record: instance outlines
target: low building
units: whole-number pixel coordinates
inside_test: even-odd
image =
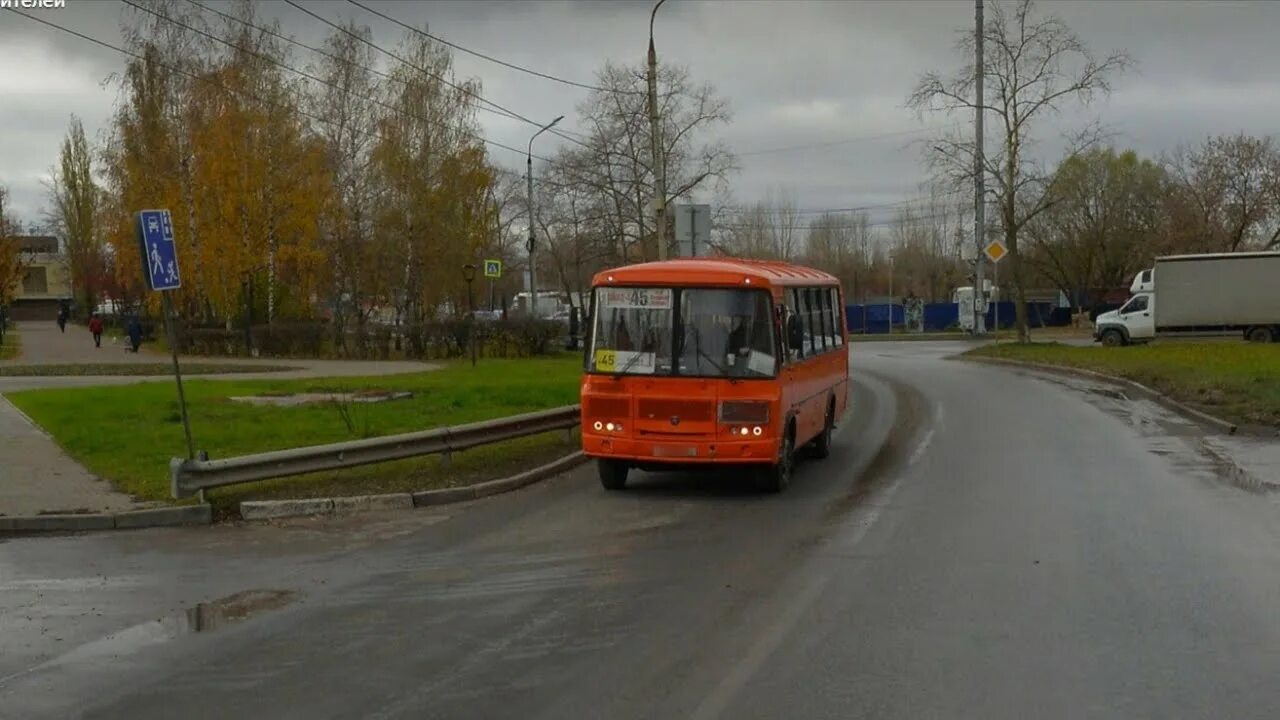
[[[17,288],[15,298],[9,309],[10,318],[18,321],[55,320],[59,308],[64,302],[69,304],[74,299],[69,262],[65,254],[61,252],[57,238],[52,236],[17,236],[17,240],[24,271],[23,279]]]

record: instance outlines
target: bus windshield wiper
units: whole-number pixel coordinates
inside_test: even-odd
[[[691,326],[694,334],[695,351],[697,356],[704,359],[714,366],[720,377],[726,377],[730,380],[731,384],[737,384],[737,379],[731,376],[727,370],[710,355],[702,349],[700,340],[701,336],[700,329],[696,326]]]
[[[613,378],[616,380],[620,380],[622,376],[626,374],[645,354],[641,352],[635,352],[623,367],[613,373]]]

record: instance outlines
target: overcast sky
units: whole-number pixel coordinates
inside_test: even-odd
[[[695,80],[712,83],[732,104],[733,123],[716,132],[743,157],[731,187],[737,201],[754,201],[776,186],[791,189],[804,209],[884,204],[917,196],[925,174],[915,142],[929,136],[920,130],[971,121],[971,116],[917,118],[904,104],[920,74],[935,69],[949,72],[962,61],[955,50],[956,30],[973,26],[973,1],[859,2],[852,0],[669,0],[659,11],[654,32],[660,60],[689,66]],[[1060,15],[1098,56],[1124,48],[1139,65],[1115,81],[1115,93],[1082,112],[1070,112],[1041,126],[1037,133],[1047,141],[1096,117],[1118,131],[1117,143],[1152,155],[1220,133],[1270,134],[1280,130],[1280,2],[1161,2],[1112,0],[1105,2],[1041,2],[1039,10]],[[122,55],[0,10],[0,182],[10,187],[15,210],[23,220],[34,220],[47,203],[44,185],[72,112],[82,117],[92,137],[105,129],[118,88],[109,78],[123,67]],[[461,45],[546,73],[588,83],[604,60],[640,63],[646,51],[650,1],[362,0],[365,4]],[[576,129],[576,107],[587,91],[526,75],[464,54],[454,54],[459,75],[481,79],[484,97],[538,120],[566,114],[565,127]],[[123,5],[115,0],[67,0],[67,8],[23,11],[118,45]],[[354,17],[371,27],[375,42],[393,48],[402,30],[341,0],[300,0],[306,7],[333,20]],[[286,31],[314,45],[327,28],[278,0],[263,0],[260,14],[279,17]],[[522,148],[530,136],[529,126],[481,112],[486,137]],[[500,149],[492,151],[496,163],[520,169],[524,158]],[[559,138],[543,135],[535,151],[549,156]],[[763,153],[757,151],[822,143],[823,147]]]

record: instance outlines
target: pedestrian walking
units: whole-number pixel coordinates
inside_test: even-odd
[[[57,323],[62,333],[65,333],[65,329],[68,319],[69,314],[68,309],[65,305],[61,305],[57,315]]]
[[[129,339],[132,352],[138,353],[143,337],[143,331],[137,316],[131,318],[128,327],[127,332]]]
[[[95,347],[101,348],[101,338],[104,326],[101,317],[96,313],[94,313],[89,322],[89,329],[93,336]]]

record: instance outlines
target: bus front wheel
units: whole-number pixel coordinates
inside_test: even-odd
[[[625,463],[616,460],[598,459],[597,464],[599,477],[603,487],[608,490],[620,490],[625,489],[629,468]]]
[[[779,455],[775,463],[761,468],[757,471],[756,482],[758,489],[764,492],[775,493],[781,492],[790,482],[794,464],[794,426],[789,426],[779,449]]]

